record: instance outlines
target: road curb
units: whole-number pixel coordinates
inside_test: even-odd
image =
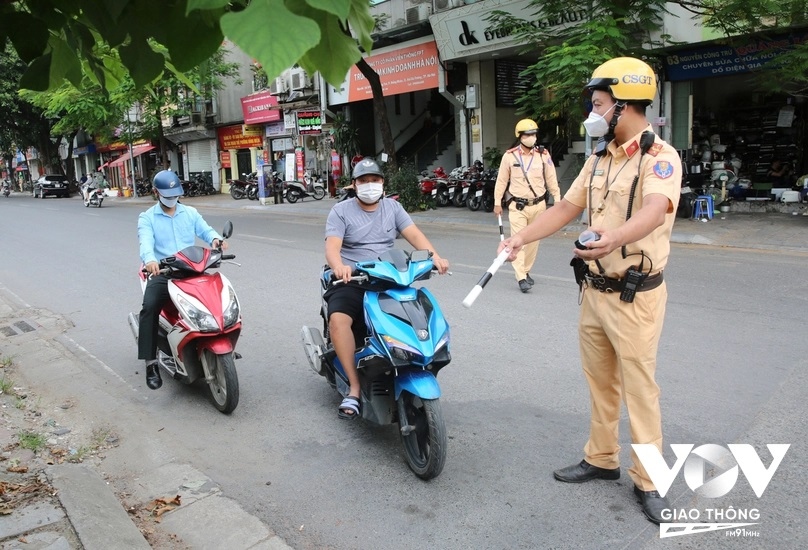
[[[57,495],[79,539],[86,550],[150,550],[150,546],[122,506],[116,495],[99,475],[88,467],[76,464],[63,464],[47,468],[46,473],[52,485],[57,491]]]

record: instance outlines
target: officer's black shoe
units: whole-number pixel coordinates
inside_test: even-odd
[[[146,382],[148,387],[153,390],[159,389],[162,385],[162,381],[158,365],[155,363],[147,366],[146,369]]]
[[[529,291],[531,287],[531,285],[525,280],[527,279],[523,279],[518,281],[518,285],[521,292],[525,293]]]
[[[525,279],[526,281],[531,287],[534,286],[534,280],[530,277],[529,273],[527,273]]]
[[[568,483],[581,483],[597,479],[612,480],[616,480],[620,478],[620,469],[605,469],[594,466],[583,460],[581,462],[555,471],[553,474],[556,480]]]
[[[642,491],[635,484],[634,492],[642,506],[644,514],[648,520],[658,525],[666,520],[663,517],[663,511],[671,508],[666,498],[662,497],[657,491]]]

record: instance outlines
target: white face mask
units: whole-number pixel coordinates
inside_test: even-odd
[[[383,183],[373,182],[361,184],[356,186],[356,194],[358,199],[364,203],[369,204],[374,204],[382,197],[383,191]]]
[[[599,115],[592,111],[583,123],[586,130],[589,135],[594,138],[602,137],[606,135],[609,129],[609,122],[605,120],[605,115],[615,107],[616,103],[608,109],[604,115]]]
[[[533,147],[534,147],[535,143],[536,143],[537,139],[535,135],[523,135],[520,139],[521,143],[527,148],[529,149]]]
[[[173,208],[176,206],[179,197],[175,197],[167,198],[160,195],[159,200],[165,207],[169,208]]]

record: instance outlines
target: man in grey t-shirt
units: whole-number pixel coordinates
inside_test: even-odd
[[[355,166],[352,177],[356,191],[356,197],[339,203],[332,208],[326,223],[326,260],[336,278],[348,282],[356,262],[375,260],[382,253],[393,248],[397,231],[416,249],[431,251],[434,265],[441,274],[447,273],[449,262],[439,256],[430,242],[418,228],[400,204],[393,200],[383,200],[383,172],[373,159],[364,159]],[[337,356],[343,366],[350,383],[350,391],[340,405],[338,413],[341,418],[353,419],[361,415],[360,385],[354,359],[355,343],[355,332],[361,334],[365,332],[363,306],[364,289],[348,285],[339,285],[330,289],[325,295],[328,305],[328,323],[330,336]]]

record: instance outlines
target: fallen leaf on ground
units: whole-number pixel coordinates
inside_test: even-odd
[[[181,498],[179,494],[172,498],[159,498],[152,501],[148,507],[151,515],[155,517],[155,521],[160,522],[160,518],[163,514],[172,510],[180,506],[181,504]]]

